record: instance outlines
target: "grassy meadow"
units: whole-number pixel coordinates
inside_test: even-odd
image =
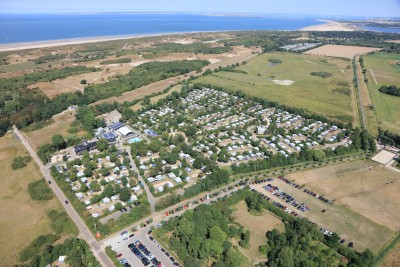
[[[375,54],[370,54],[364,57],[365,66],[367,69],[368,86],[373,104],[375,113],[378,121],[378,125],[382,128],[400,134],[400,97],[392,96],[381,93],[377,90],[383,85],[393,85],[400,86],[400,65],[395,64],[400,61],[400,55],[384,53],[373,53]],[[376,84],[373,76],[375,76],[377,84]]]
[[[241,90],[250,95],[260,97],[279,102],[286,105],[301,108],[333,118],[348,122],[353,122],[351,102],[352,71],[346,67],[352,63],[342,59],[328,58],[300,54],[278,53],[261,54],[246,64],[239,67],[237,69],[247,73],[235,72],[219,72],[199,78],[198,81],[215,85],[234,90]],[[312,72],[327,72],[333,75],[327,78],[318,77],[310,74]],[[275,84],[276,80],[290,80],[295,82],[290,85],[283,85]],[[273,59],[281,60],[283,63],[273,63],[268,60]]]
[[[48,211],[55,209],[59,211],[63,210],[57,199],[54,196],[51,200],[43,201],[36,201],[32,200],[28,192],[28,184],[42,179],[41,173],[33,160],[27,164],[24,168],[13,170],[11,166],[14,157],[21,156],[29,156],[25,148],[15,139],[14,135],[10,133],[0,138],[0,168],[2,172],[0,178],[2,189],[0,192],[0,246],[1,250],[0,257],[1,266],[13,266],[19,262],[19,253],[25,247],[34,239],[40,235],[47,234],[52,232],[51,221],[47,214]]]

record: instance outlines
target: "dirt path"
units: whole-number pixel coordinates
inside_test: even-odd
[[[373,78],[376,85],[378,85],[378,83],[376,79],[372,69],[369,69],[370,72]]]

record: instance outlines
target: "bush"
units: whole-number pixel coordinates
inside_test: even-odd
[[[41,179],[41,180],[34,182],[30,183],[28,186],[28,192],[33,200],[49,200],[53,198],[53,196],[52,192],[47,186],[44,179]]]
[[[311,72],[310,74],[314,76],[322,77],[323,78],[327,78],[331,76],[332,76],[332,74],[328,72]]]
[[[15,158],[14,157],[12,164],[12,168],[13,170],[25,167],[31,160],[31,158],[30,156],[26,156],[24,157],[20,156]]]
[[[82,84],[87,84],[87,80],[85,79],[83,79],[79,82]]]

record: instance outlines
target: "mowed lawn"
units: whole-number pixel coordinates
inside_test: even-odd
[[[60,210],[61,206],[55,197],[48,201],[33,201],[27,191],[28,183],[42,179],[41,175],[36,164],[32,161],[24,168],[16,170],[12,170],[11,166],[13,158],[17,156],[27,156],[28,154],[24,147],[10,133],[0,138],[0,167],[1,171],[0,180],[1,185],[0,196],[0,249],[1,247],[0,260],[1,266],[12,266],[19,263],[19,252],[38,236],[52,232],[50,226],[50,220],[47,215],[47,210],[54,209]]]
[[[392,96],[380,93],[378,90],[382,85],[393,85],[400,86],[400,65],[395,64],[400,61],[400,55],[384,53],[373,53],[375,54],[370,54],[364,57],[365,65],[368,70],[367,74],[368,80],[368,86],[373,103],[379,126],[384,129],[400,134],[400,97]],[[373,73],[378,84],[376,84],[372,74]]]
[[[219,72],[199,78],[198,81],[215,85],[234,90],[240,90],[251,95],[264,98],[290,106],[302,108],[333,118],[338,118],[348,122],[352,122],[351,96],[352,78],[351,69],[345,68],[352,63],[341,59],[329,58],[300,54],[278,53],[261,54],[253,59],[245,65],[237,68],[248,73]],[[330,72],[332,76],[328,78],[323,78],[311,75],[310,72],[322,72]],[[271,80],[290,80],[295,82],[291,85],[282,85],[276,84]],[[281,59],[283,63],[273,64],[267,59]]]
[[[47,143],[52,143],[52,136],[56,134],[61,134],[66,140],[70,136],[78,136],[83,137],[86,133],[85,131],[81,131],[72,134],[67,131],[71,128],[71,123],[75,121],[75,111],[67,111],[57,115],[53,117],[53,121],[51,124],[47,125],[43,128],[32,131],[24,131],[23,133],[33,147],[36,150],[41,146]]]
[[[262,255],[259,251],[259,246],[266,245],[267,240],[265,234],[269,231],[276,229],[282,232],[285,228],[283,222],[278,218],[273,215],[267,211],[263,209],[263,213],[259,215],[254,215],[248,212],[247,206],[243,201],[233,206],[234,211],[233,214],[234,219],[239,223],[244,226],[245,230],[250,230],[250,249],[241,249],[242,252],[255,263],[267,260],[266,255]]]

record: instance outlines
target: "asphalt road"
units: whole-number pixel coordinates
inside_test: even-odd
[[[154,214],[155,212],[155,206],[156,200],[152,193],[150,192],[149,188],[145,182],[143,178],[140,174],[138,169],[132,157],[131,152],[131,147],[127,145],[126,149],[128,153],[131,163],[132,167],[131,169],[137,173],[139,181],[141,182],[147,195],[147,198],[150,204],[151,209],[151,213]]]
[[[66,204],[67,198],[52,177],[50,173],[50,165],[43,165],[43,164],[32,147],[31,147],[29,143],[14,125],[13,130],[15,134],[28,151],[31,157],[34,159],[38,166],[48,185],[52,190],[69,216],[73,221],[77,227],[79,231],[80,237],[84,240],[89,244],[91,250],[102,266],[113,266],[113,264],[105,253],[105,251],[100,249],[101,247],[92,234],[89,229],[87,229],[86,225],[79,215],[72,206],[71,204]],[[51,184],[48,184],[50,180]]]

